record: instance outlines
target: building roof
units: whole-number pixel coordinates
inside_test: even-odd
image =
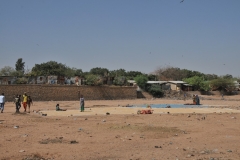
[[[148,84],[160,84],[167,83],[167,81],[147,81]]]
[[[168,81],[169,83],[180,84],[186,84],[186,82],[182,81]]]

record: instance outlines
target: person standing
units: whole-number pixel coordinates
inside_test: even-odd
[[[80,108],[81,112],[84,112],[84,104],[85,104],[83,95],[81,95],[80,98]]]
[[[192,101],[193,99],[193,104],[196,105],[196,97],[193,93]]]
[[[186,93],[184,93],[184,101],[186,101]]]
[[[24,108],[24,112],[26,112],[27,104],[27,97],[28,97],[26,93],[27,92],[24,92],[23,97],[23,102],[22,103]]]
[[[16,113],[19,113],[20,106],[19,108],[20,99],[19,95],[16,95],[15,100],[14,98],[14,102],[16,106]]]
[[[0,96],[0,105],[1,113],[3,113],[5,102],[5,97],[3,92]]]
[[[30,113],[30,109],[31,103],[33,106],[33,102],[31,96],[27,96],[27,105],[29,110],[28,113]]]
[[[19,99],[19,101],[18,105],[19,105],[18,109],[20,110],[21,106],[21,101],[22,103],[21,99],[21,95],[18,95]]]

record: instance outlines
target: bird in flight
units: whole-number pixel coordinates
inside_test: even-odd
[[[180,3],[184,2],[184,0],[180,0],[182,1]]]

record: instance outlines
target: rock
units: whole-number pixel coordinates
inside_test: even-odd
[[[106,120],[102,120],[102,122],[106,122]]]
[[[74,144],[79,143],[75,140],[73,140],[69,142],[71,143],[69,144]]]
[[[227,152],[232,152],[232,150],[227,150]]]
[[[211,151],[214,153],[218,153],[218,149],[215,149]]]
[[[19,126],[14,126],[15,129],[19,128]]]
[[[19,150],[20,153],[25,152],[25,150]]]
[[[23,137],[27,137],[29,135],[25,134],[23,135],[21,136]]]
[[[110,113],[108,112],[106,112],[106,115],[110,115]]]

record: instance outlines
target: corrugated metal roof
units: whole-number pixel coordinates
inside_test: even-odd
[[[148,84],[160,84],[167,83],[167,81],[147,81]]]
[[[186,82],[182,81],[168,81],[169,83],[180,84],[186,84]]]

